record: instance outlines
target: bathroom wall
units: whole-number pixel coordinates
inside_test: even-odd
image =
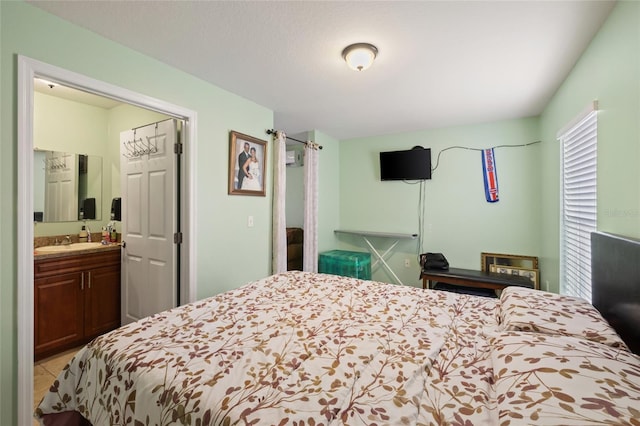
[[[165,120],[171,118],[163,114],[126,104],[122,104],[108,110],[107,138],[108,148],[108,154],[105,168],[109,169],[111,178],[107,186],[113,198],[121,195],[120,166],[120,133],[127,130],[143,126]]]
[[[107,123],[107,150],[108,154],[105,158],[104,167],[107,171],[105,175],[104,184],[105,193],[110,194],[107,198],[107,207],[110,211],[111,201],[112,198],[121,196],[120,153],[120,133],[127,130],[168,119],[169,117],[163,114],[126,104],[120,104],[119,106],[112,108],[107,111],[108,118]],[[121,231],[120,223],[118,222],[116,225],[117,232]]]
[[[77,102],[44,93],[34,92],[34,146],[39,149],[85,154],[102,158],[102,202],[100,220],[86,221],[92,231],[96,232],[109,221],[112,197],[120,196],[120,132],[135,127],[167,119],[165,115],[130,105],[124,104],[108,109]],[[56,235],[78,233],[82,222],[49,223],[34,223],[34,236]],[[34,172],[42,172],[40,164],[35,163]],[[119,224],[115,224],[119,232]]]
[[[34,92],[34,147],[40,150],[50,150],[102,157],[103,181],[105,177],[104,162],[108,155],[107,144],[107,126],[108,118],[106,109],[64,99],[44,93]],[[81,222],[39,223],[34,221],[34,236],[40,236],[70,234],[76,233],[80,230]],[[106,213],[106,196],[109,194],[102,189],[102,200],[101,223],[109,217]],[[43,172],[43,164],[34,162],[34,173]],[[37,180],[37,185],[44,181],[44,175]]]

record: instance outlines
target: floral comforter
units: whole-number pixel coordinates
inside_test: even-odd
[[[81,350],[61,373],[35,412],[46,423],[58,413],[77,412],[94,425],[299,425],[471,425],[520,424],[536,424],[547,418],[539,407],[553,407],[550,425],[563,423],[565,413],[577,417],[584,425],[605,419],[624,420],[619,424],[636,424],[640,397],[640,360],[623,349],[608,346],[595,364],[564,364],[551,375],[554,347],[562,359],[570,358],[573,336],[559,336],[560,342],[542,338],[545,377],[562,377],[562,391],[547,386],[546,378],[526,370],[536,363],[527,358],[527,340],[532,342],[541,335],[501,328],[500,300],[319,274],[288,272],[250,283],[235,290],[149,317],[99,337]],[[589,373],[579,386],[590,391],[584,382],[607,371],[608,356],[615,358],[626,377],[614,383],[604,377],[603,390],[586,405],[565,387],[585,370]],[[601,343],[575,339],[585,344],[586,358],[592,360]],[[533,376],[538,382],[526,382]]]

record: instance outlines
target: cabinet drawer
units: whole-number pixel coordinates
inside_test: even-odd
[[[48,259],[34,259],[34,274],[36,278],[67,273],[83,271],[92,268],[107,266],[119,265],[121,260],[121,250],[105,249],[104,252],[77,254],[67,256]]]

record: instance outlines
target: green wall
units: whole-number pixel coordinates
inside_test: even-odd
[[[197,209],[193,214],[199,238],[196,252],[198,292],[196,296],[200,298],[236,287],[242,283],[268,275],[270,271],[271,188],[264,197],[227,196],[227,181],[229,130],[234,130],[266,140],[265,129],[273,127],[273,111],[256,104],[69,23],[22,2],[4,2],[0,3],[0,150],[0,193],[4,201],[0,206],[0,425],[13,425],[17,422],[16,368],[19,362],[31,362],[17,359],[17,293],[16,288],[17,270],[16,213],[17,176],[17,54],[23,55],[196,111],[198,115],[197,142],[196,187],[195,197]],[[246,227],[248,215],[254,216],[255,227]],[[267,186],[271,183],[271,166],[268,171]]]
[[[304,219],[304,165],[296,164],[286,166],[286,210],[285,215],[287,227],[303,227]],[[286,151],[295,151],[295,155],[304,156],[304,145],[300,144],[286,146]],[[297,137],[298,140],[302,140]]]
[[[339,165],[340,161],[339,150],[339,141],[317,130],[304,135],[294,135],[297,140],[309,140],[314,141],[323,147],[318,153],[319,162],[318,179],[318,252],[335,249],[338,244],[334,235],[334,230],[339,228],[340,214],[339,193],[338,189],[340,184]],[[304,167],[287,167],[286,221],[287,226],[300,227],[304,228],[304,201],[305,197],[304,184]],[[304,151],[304,145],[287,146],[288,150]]]
[[[480,152],[460,149],[443,151],[432,179],[425,182],[426,202],[424,220],[423,247],[418,247],[418,240],[401,240],[388,261],[391,268],[405,285],[421,286],[417,254],[421,252],[443,252],[453,267],[480,269],[481,252],[517,254],[539,256],[539,168],[540,144],[516,148],[496,148],[495,155],[499,185],[500,202],[488,203],[485,199]],[[380,181],[378,152],[408,149],[418,145],[431,149],[433,168],[441,151],[454,145],[479,149],[502,145],[517,145],[530,143],[539,139],[537,118],[530,118],[477,125],[464,126],[341,141],[340,146],[340,225],[342,229],[412,234],[419,233],[419,207],[420,185],[396,181]],[[367,247],[359,237],[340,236],[341,248],[366,251]],[[386,282],[394,282],[393,276],[380,266],[374,269],[373,279]],[[377,238],[373,244],[385,251],[392,240]],[[404,259],[409,259],[410,267],[404,267]]]
[[[339,229],[340,219],[340,207],[339,189],[341,180],[340,177],[340,152],[341,142],[317,130],[312,132],[310,139],[323,147],[319,152],[318,189],[318,252],[334,249],[338,246],[334,234],[334,230]]]
[[[557,132],[583,111],[590,102],[598,100],[600,111],[598,115],[598,165],[597,176],[598,230],[638,238],[640,235],[640,2],[619,2],[601,29],[546,108],[540,119],[541,136],[544,141],[540,166],[540,179],[543,190],[541,200],[541,228],[542,232],[541,265],[551,283],[549,290],[559,292],[559,253],[560,193],[560,146],[556,139]]]

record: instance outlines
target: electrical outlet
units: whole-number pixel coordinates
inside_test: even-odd
[[[408,258],[407,257],[404,261],[404,265],[407,269],[408,268],[411,266],[410,263],[410,259]]]
[[[247,222],[247,226],[249,227],[253,227],[254,225],[254,217],[252,216],[248,216]]]

